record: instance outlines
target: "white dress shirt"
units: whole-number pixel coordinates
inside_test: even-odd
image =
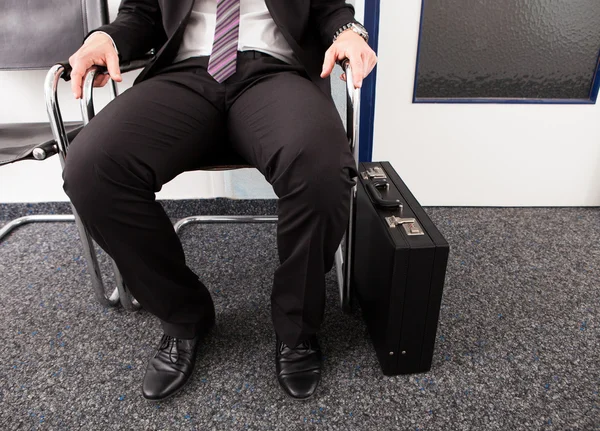
[[[295,55],[271,16],[264,0],[240,0],[240,20],[238,50],[243,51],[253,50],[263,52],[283,61],[292,64],[297,63]],[[196,0],[191,13],[190,18],[184,33],[182,43],[174,62],[181,61],[194,56],[207,56],[211,55],[216,25],[216,16],[217,0]]]

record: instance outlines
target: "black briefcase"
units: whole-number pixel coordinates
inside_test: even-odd
[[[404,183],[388,162],[360,163],[354,229],[352,290],[358,300],[384,375],[392,375],[425,372],[431,368],[443,287],[449,251],[449,245]]]

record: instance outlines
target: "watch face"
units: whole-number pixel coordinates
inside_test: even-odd
[[[362,25],[355,23],[353,23],[352,26],[354,30],[358,33],[366,40],[368,40],[368,33],[366,29]]]

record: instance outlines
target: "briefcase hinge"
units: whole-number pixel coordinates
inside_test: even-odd
[[[387,178],[386,174],[382,168],[378,166],[374,166],[374,167],[367,168],[367,170],[362,173],[363,179],[367,180],[376,179],[383,179]]]
[[[415,218],[403,218],[394,216],[390,216],[385,218],[390,228],[395,228],[400,225],[402,225],[407,235],[412,236],[425,235],[423,230],[418,223]]]

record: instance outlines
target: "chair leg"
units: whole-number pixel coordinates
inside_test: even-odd
[[[345,243],[345,235],[335,253],[335,257],[336,273],[341,303],[343,304],[344,280],[344,249],[342,245]]]
[[[130,311],[135,311],[140,310],[141,306],[137,300],[133,297],[129,291],[117,266],[113,259],[111,258],[115,280],[117,285],[118,295],[120,299],[121,304],[125,310]]]
[[[109,297],[106,293],[92,239],[82,223],[74,207],[72,207],[74,215],[51,215],[27,216],[11,221],[0,230],[0,241],[11,231],[22,224],[43,221],[47,222],[68,221],[75,221],[78,229],[86,260],[90,268],[90,274],[96,298],[104,306],[116,306],[120,302],[127,311],[135,311],[141,308],[140,304],[131,295],[115,263],[111,260],[117,286]],[[336,271],[342,309],[346,312],[351,312],[350,293],[352,230],[354,219],[354,200],[355,186],[353,192],[350,207],[350,219],[347,231],[335,255]],[[195,223],[270,223],[277,222],[278,216],[220,216],[193,216],[182,219],[175,223],[174,228],[177,234],[184,225]]]
[[[350,200],[350,215],[347,230],[342,241],[335,254],[336,271],[340,293],[340,299],[342,308],[344,312],[348,313],[352,312],[350,291],[352,270],[351,265],[352,259],[353,233],[354,227],[355,199],[357,186],[355,185],[352,190]],[[278,216],[226,216],[220,215],[214,216],[210,215],[208,216],[191,216],[178,220],[174,225],[175,232],[179,234],[181,228],[189,224],[226,223],[262,223],[277,222]]]
[[[119,287],[115,288],[110,297],[106,293],[93,241],[80,219],[78,214],[73,206],[71,205],[75,219],[75,221],[80,237],[83,248],[84,255],[89,266],[89,271],[96,298],[102,306],[116,306],[119,302],[120,296]]]
[[[29,215],[12,220],[0,229],[0,241],[2,241],[4,237],[8,235],[11,231],[20,226],[28,223],[41,222],[61,222],[74,221],[74,215]]]
[[[125,309],[130,310],[135,310],[139,309],[139,303],[132,298],[127,289],[123,285],[122,278],[115,265],[115,277],[117,281],[117,288],[109,295],[105,294],[105,289],[92,240],[82,224],[74,208],[73,209],[74,215],[31,215],[18,218],[11,221],[5,225],[0,229],[0,242],[13,230],[22,225],[30,223],[43,222],[71,222],[75,221],[78,229],[85,257],[90,269],[90,274],[95,295],[100,303],[104,306],[116,306],[121,301]]]
[[[206,216],[191,216],[178,220],[174,225],[174,230],[178,235],[181,229],[181,228],[189,224],[224,223],[273,223],[278,221],[278,216],[239,216],[217,215],[215,216],[210,215]]]
[[[58,147],[58,156],[63,170],[64,170],[69,144],[69,140],[65,128],[58,102],[57,92],[60,79],[64,72],[64,67],[59,64],[55,64],[47,73],[44,85],[45,98],[47,111],[48,116],[53,135]],[[84,255],[90,269],[90,274],[96,298],[104,306],[114,306],[118,304],[120,299],[120,290],[119,286],[113,290],[112,294],[108,295],[106,293],[93,242],[91,237],[87,231],[73,205],[71,204],[73,215],[80,237],[83,248]],[[82,99],[81,104],[83,117],[85,126],[90,121],[89,108],[93,112],[93,103],[86,103],[86,100]],[[91,81],[87,90],[88,94],[91,87]],[[91,75],[92,81],[95,76]]]
[[[355,184],[351,191],[349,211],[349,221],[346,233],[336,255],[337,261],[341,261],[342,274],[338,271],[338,282],[340,290],[340,301],[343,313],[352,313],[352,304],[351,287],[353,271],[353,253],[355,228],[356,200],[357,185]],[[342,243],[344,247],[342,255]],[[341,257],[337,257],[338,251]]]

